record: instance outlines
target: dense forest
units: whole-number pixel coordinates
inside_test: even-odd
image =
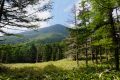
[[[42,44],[36,44],[36,45],[33,43],[27,43],[21,44],[9,45],[11,44],[7,45],[1,45],[0,50],[0,62],[3,63],[33,63],[37,62],[50,61],[58,60],[63,59],[64,45],[61,43],[55,42],[57,43]]]
[[[56,27],[61,25],[55,25],[54,28],[48,28],[42,33],[38,31],[36,35],[32,35],[32,37],[28,35],[24,38],[29,37],[29,40],[23,41],[19,41],[20,35],[18,34],[10,33],[3,30],[6,26],[16,26],[20,28],[28,28],[35,29],[39,26],[31,23],[31,22],[35,22],[48,21],[52,19],[52,17],[42,18],[41,19],[35,16],[34,13],[27,15],[27,10],[24,9],[29,5],[38,5],[37,2],[42,4],[42,0],[0,0],[0,32],[3,36],[0,36],[0,47],[0,80],[56,80],[120,80],[120,72],[119,74],[120,68],[120,31],[120,0],[77,0],[80,2],[74,5],[71,12],[72,14],[72,21],[73,27],[67,26],[68,28],[62,26],[60,27]],[[37,9],[38,12],[51,11],[53,5],[52,1],[48,1],[48,3]],[[7,43],[12,35],[11,39],[16,39],[16,43]],[[4,36],[9,36],[7,37],[8,41],[5,43]],[[33,31],[30,31],[29,34],[33,34]],[[45,39],[40,39],[41,35]],[[37,35],[38,37],[34,39],[34,38]],[[14,38],[18,36],[18,39]]]

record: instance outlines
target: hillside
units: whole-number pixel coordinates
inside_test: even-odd
[[[18,34],[21,36],[17,37],[19,36],[6,36],[2,37],[6,40],[0,42],[1,44],[5,43],[10,44],[11,42],[11,44],[23,42],[33,41],[36,42],[44,42],[42,43],[51,42],[55,42],[63,40],[68,34],[68,28],[63,25],[57,24],[55,25],[54,25],[44,28],[38,29],[37,31],[33,31],[35,30],[25,32]]]

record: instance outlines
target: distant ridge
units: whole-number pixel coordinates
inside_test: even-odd
[[[56,24],[48,27],[42,28],[41,28],[36,31],[33,31],[35,30],[20,33],[20,35],[23,35],[21,37],[11,36],[6,36],[2,37],[6,40],[4,41],[0,41],[1,44],[12,44],[24,42],[31,42],[29,41],[39,42],[46,43],[51,42],[55,42],[63,40],[64,38],[68,36],[69,32],[68,33],[68,28],[65,26],[60,24]]]

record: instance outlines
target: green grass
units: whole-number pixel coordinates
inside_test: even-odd
[[[65,59],[57,61],[53,61],[38,63],[23,63],[9,64],[3,64],[4,66],[9,67],[12,69],[13,68],[19,68],[30,67],[41,68],[42,69],[48,65],[54,64],[53,65],[55,66],[66,70],[70,70],[74,68],[77,68],[76,61],[68,60],[69,59]],[[81,66],[85,66],[85,62],[83,61],[79,61],[80,65]]]
[[[68,60],[69,59],[64,59],[62,60],[57,61],[53,61],[38,63],[24,63],[8,64],[2,64],[0,67],[0,80],[113,80],[117,79],[115,80],[120,80],[120,73],[113,70],[109,71],[111,72],[106,72],[106,69],[109,68],[109,65],[105,64],[100,64],[94,65],[90,60],[89,62],[89,66],[87,66],[85,65],[85,61],[79,61],[80,66],[78,67],[77,68],[76,61]]]

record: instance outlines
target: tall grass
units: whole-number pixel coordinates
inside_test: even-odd
[[[57,61],[55,61],[46,62],[40,63],[30,64],[32,63],[24,64],[21,63],[17,64],[5,64],[1,65],[0,69],[4,71],[2,72],[0,72],[0,80],[120,80],[120,74],[119,72],[115,72],[114,70],[109,71],[105,71],[105,70],[110,67],[109,66],[105,64],[101,65],[100,64],[98,65],[94,65],[90,62],[89,61],[89,66],[86,67],[85,63],[84,61],[80,61],[80,66],[78,67],[77,68],[76,61],[69,60],[65,59]]]

